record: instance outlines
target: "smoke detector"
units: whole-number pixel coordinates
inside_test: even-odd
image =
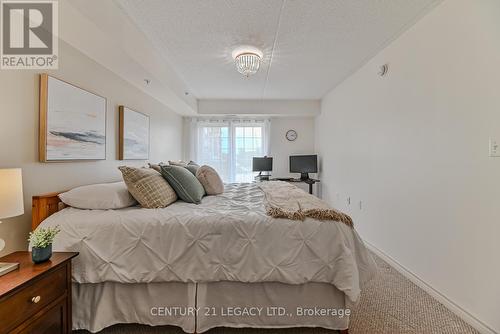
[[[380,66],[378,73],[378,75],[381,77],[385,77],[383,76],[387,75],[389,67],[388,68],[388,64],[383,64],[385,65]]]

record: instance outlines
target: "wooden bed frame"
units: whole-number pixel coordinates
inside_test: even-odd
[[[63,192],[55,192],[42,195],[37,195],[32,197],[32,230],[35,230],[41,222],[53,214],[64,208],[65,206],[59,198],[58,195]]]
[[[62,202],[58,196],[61,192],[55,192],[42,195],[37,195],[32,197],[32,230],[35,230],[41,223],[44,220],[53,214],[63,209],[66,206]],[[349,334],[348,328],[344,330],[337,330],[341,334]]]

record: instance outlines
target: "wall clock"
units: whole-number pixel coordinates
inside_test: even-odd
[[[297,139],[298,135],[296,131],[294,130],[288,130],[286,133],[286,139],[289,141],[295,141]]]

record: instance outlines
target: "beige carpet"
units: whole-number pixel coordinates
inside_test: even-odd
[[[379,268],[379,274],[376,278],[369,282],[362,295],[360,303],[353,309],[349,332],[351,334],[410,334],[460,334],[479,333],[448,310],[424,291],[408,280],[385,262],[374,255]],[[306,328],[286,329],[277,330],[216,328],[206,333],[211,334],[300,334],[333,334],[337,331],[316,328],[310,329]],[[184,333],[181,329],[168,326],[154,327],[135,325],[116,325],[103,330],[98,334],[180,334]],[[74,331],[79,334],[88,333],[84,331]]]

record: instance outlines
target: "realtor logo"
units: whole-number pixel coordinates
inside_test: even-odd
[[[58,69],[58,2],[51,0],[31,1],[1,0],[1,50],[0,54],[1,58],[0,69]]]

